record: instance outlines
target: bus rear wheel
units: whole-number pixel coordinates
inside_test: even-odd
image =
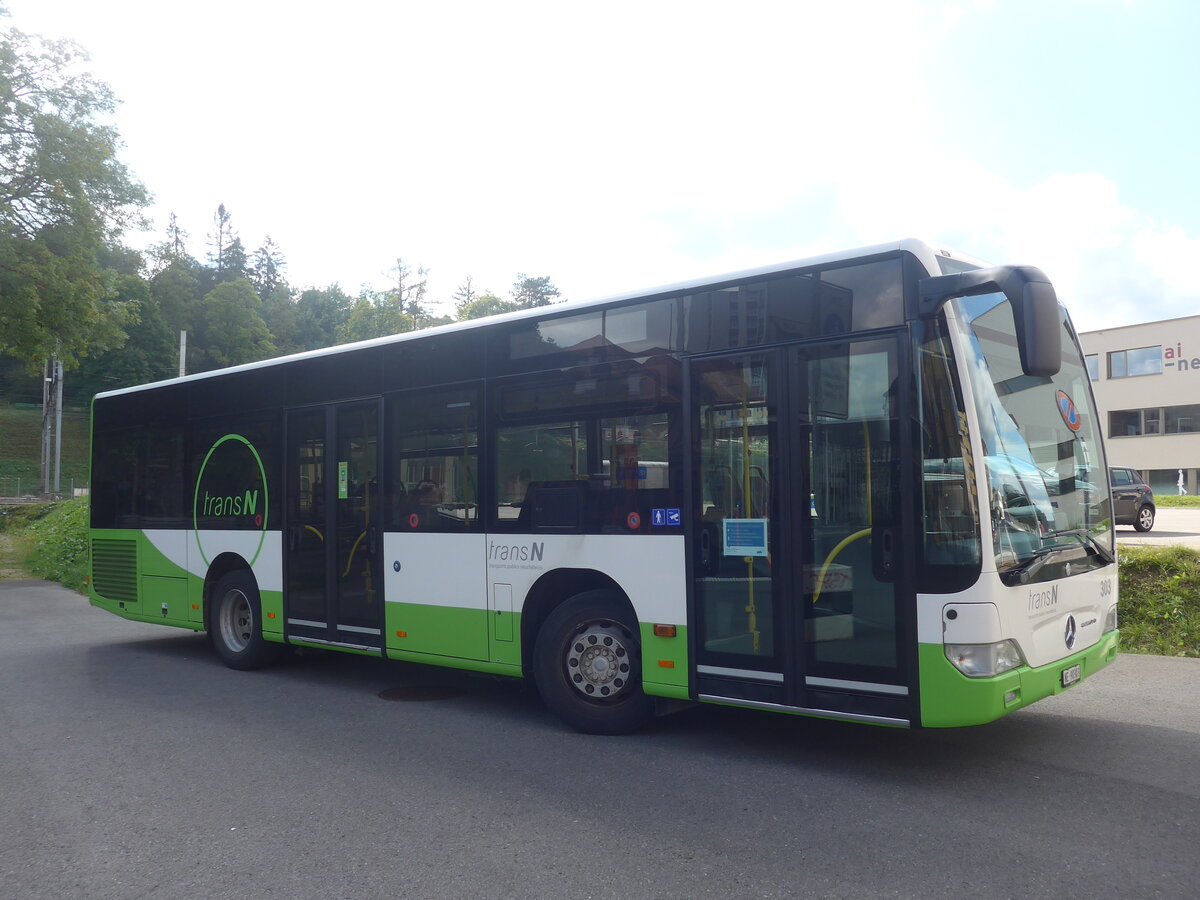
[[[280,646],[264,640],[261,627],[261,605],[256,582],[248,572],[239,570],[227,573],[217,583],[211,595],[211,608],[209,624],[209,636],[216,655],[229,667],[241,670],[249,670],[269,665],[276,661],[280,654]]]
[[[653,702],[643,692],[641,682],[640,644],[637,627],[624,603],[610,591],[594,590],[575,595],[556,608],[543,624],[535,643],[534,670],[536,684],[546,706],[568,724],[581,732],[599,734],[620,734],[637,730],[653,716]]]

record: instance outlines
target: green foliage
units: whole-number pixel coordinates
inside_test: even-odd
[[[287,285],[282,271],[286,268],[286,262],[280,249],[268,234],[263,244],[255,251],[249,278],[264,301],[273,293]]]
[[[207,368],[220,368],[267,359],[277,354],[270,332],[261,315],[262,302],[248,281],[242,279],[220,284],[205,296],[201,306],[202,323],[197,329]]]
[[[1174,656],[1200,657],[1200,552],[1184,547],[1122,547],[1119,551],[1120,580],[1119,607],[1122,650]]]
[[[492,294],[485,294],[473,300],[460,305],[456,310],[459,320],[465,320],[476,319],[516,310],[522,308],[512,301],[506,301]]]
[[[346,322],[337,328],[336,335],[339,344],[375,338],[415,330],[414,320],[403,312],[402,303],[393,291],[372,296],[366,295],[360,296],[351,309]]]
[[[132,317],[124,304],[102,302],[113,295],[112,273],[98,259],[126,227],[139,221],[139,209],[149,201],[146,192],[117,159],[119,141],[115,129],[99,122],[115,108],[110,89],[79,71],[85,55],[72,43],[45,41],[11,28],[0,34],[0,179],[0,351],[16,357],[32,370],[58,346],[68,365],[92,348],[118,346]]]
[[[31,573],[37,578],[56,581],[73,590],[84,591],[88,559],[88,500],[84,497],[45,507],[46,512],[28,526],[27,533],[32,539],[32,547],[25,561]]]
[[[324,289],[310,289],[303,292],[296,304],[296,326],[295,341],[298,349],[309,350],[331,346],[336,343],[338,330],[348,319],[354,300],[336,284]]]
[[[561,295],[548,276],[532,277],[519,273],[513,286],[512,293],[513,301],[518,309],[532,308],[545,306],[557,301]]]

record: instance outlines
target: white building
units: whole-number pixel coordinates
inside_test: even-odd
[[[1181,471],[1186,492],[1196,494],[1200,469],[1200,315],[1081,333],[1079,337],[1084,351],[1104,430],[1109,464],[1137,468],[1158,494],[1177,494]]]

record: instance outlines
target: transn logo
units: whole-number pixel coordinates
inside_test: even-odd
[[[226,496],[212,495],[205,491],[201,513],[204,516],[216,516],[220,517],[245,515],[257,518],[258,498],[259,494],[257,490],[246,490],[243,496]]]

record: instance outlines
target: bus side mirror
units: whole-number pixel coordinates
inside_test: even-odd
[[[919,312],[920,318],[933,318],[948,299],[1001,291],[1011,304],[1022,371],[1031,376],[1054,376],[1061,367],[1062,342],[1059,307],[1053,286],[1039,268],[1027,266],[1003,266],[929,278],[920,280]]]
[[[1029,281],[1021,284],[1020,299],[1011,295],[1018,346],[1023,372],[1028,375],[1039,376],[1054,376],[1060,371],[1062,351],[1061,340],[1062,332],[1058,302],[1053,286],[1047,281]]]

